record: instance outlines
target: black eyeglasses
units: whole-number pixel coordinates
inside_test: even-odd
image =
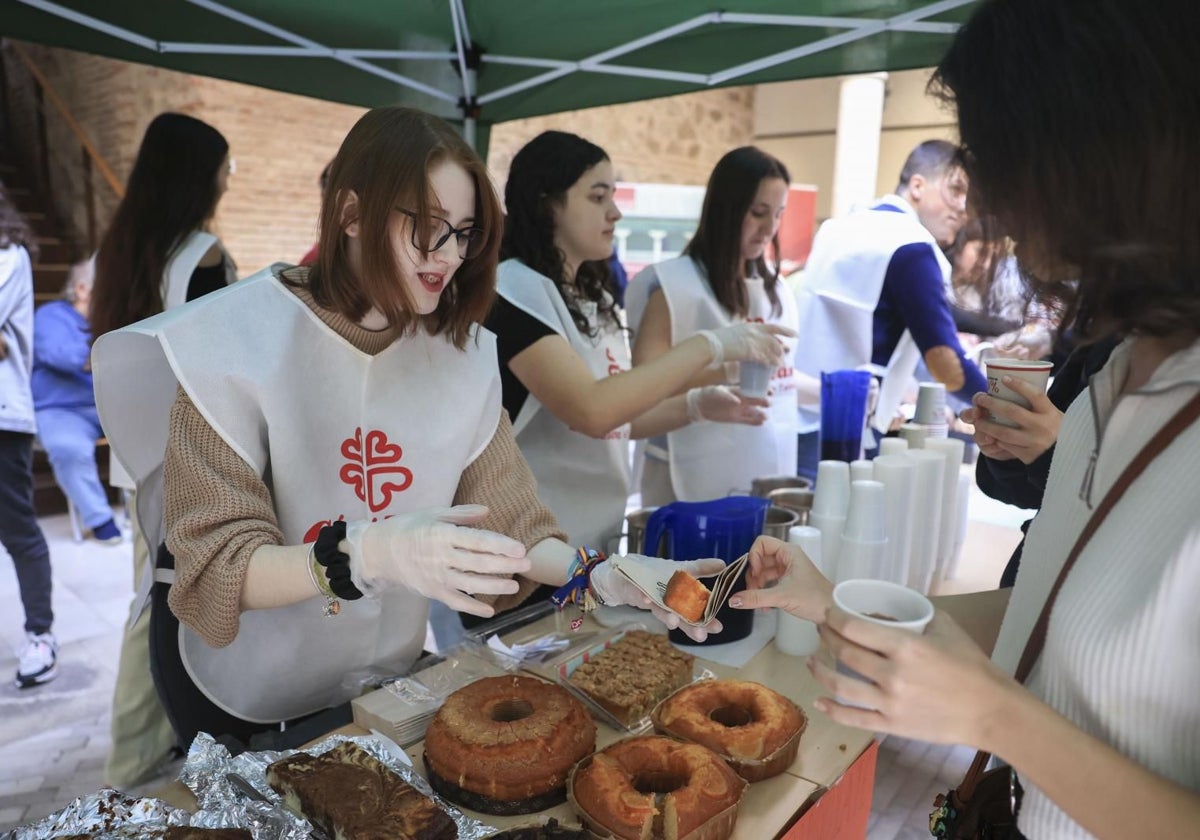
[[[411,235],[412,244],[417,250],[427,254],[436,252],[442,248],[451,236],[455,236],[459,257],[464,260],[478,256],[483,248],[485,240],[485,232],[482,228],[471,226],[455,228],[446,220],[438,217],[430,216],[423,219],[415,213],[399,208],[395,209],[410,218],[413,223]],[[427,247],[422,247],[420,226],[423,221],[427,226]]]

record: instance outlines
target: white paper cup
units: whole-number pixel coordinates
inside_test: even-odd
[[[833,602],[842,610],[866,621],[918,634],[922,634],[934,615],[934,607],[926,597],[915,590],[887,581],[863,579],[845,580],[836,585],[833,591]],[[836,666],[839,673],[868,682],[867,678],[838,662]],[[848,705],[857,705],[840,698],[835,698],[838,702]]]
[[[922,382],[919,387],[914,416],[914,422],[922,424],[945,424],[946,391],[944,383]]]
[[[1050,372],[1053,366],[1051,362],[1005,358],[996,358],[985,360],[985,373],[988,383],[988,394],[998,399],[1018,404],[1027,409],[1031,407],[1030,402],[1000,381],[1005,375],[1024,381],[1043,393],[1047,387]],[[990,419],[999,424],[1016,428],[1017,424],[993,414]]]
[[[772,370],[771,366],[757,362],[741,361],[739,365],[739,390],[744,396],[756,398],[767,398],[770,380]]]

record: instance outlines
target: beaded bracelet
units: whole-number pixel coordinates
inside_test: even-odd
[[[571,630],[578,630],[582,623],[584,615],[604,603],[590,586],[591,573],[598,564],[607,559],[604,553],[582,545],[577,551],[571,565],[568,570],[567,582],[551,596],[551,600],[560,611],[570,604],[578,604],[580,615],[571,620]]]

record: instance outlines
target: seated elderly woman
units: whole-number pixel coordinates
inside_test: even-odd
[[[103,435],[95,404],[90,363],[91,334],[87,316],[94,274],[94,262],[88,259],[71,266],[63,293],[63,299],[47,303],[36,310],[34,321],[33,368],[31,382],[39,439],[48,456],[56,481],[80,515],[83,525],[97,541],[108,544],[122,542],[122,533],[114,521],[106,492],[99,478],[95,456],[96,441]]]

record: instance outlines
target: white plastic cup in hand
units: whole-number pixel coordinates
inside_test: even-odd
[[[934,607],[928,598],[916,591],[889,581],[854,579],[838,583],[833,590],[833,601],[837,607],[857,618],[877,624],[922,635],[934,614]],[[863,676],[838,662],[836,667],[839,673],[864,681],[869,681]],[[856,705],[836,696],[837,702],[847,705]]]
[[[1004,376],[1022,380],[1044,394],[1047,387],[1050,372],[1053,366],[1051,362],[1008,358],[996,358],[985,360],[985,374],[988,384],[988,394],[994,398],[1018,404],[1027,409],[1031,408],[1030,402],[1001,381]],[[1014,428],[1018,424],[994,414],[989,418],[996,423]]]
[[[771,374],[773,367],[759,362],[743,361],[739,363],[739,390],[743,396],[755,398],[766,398],[768,393]]]
[[[914,422],[927,425],[945,424],[946,389],[944,384],[933,382],[921,382],[919,387],[914,416]]]

